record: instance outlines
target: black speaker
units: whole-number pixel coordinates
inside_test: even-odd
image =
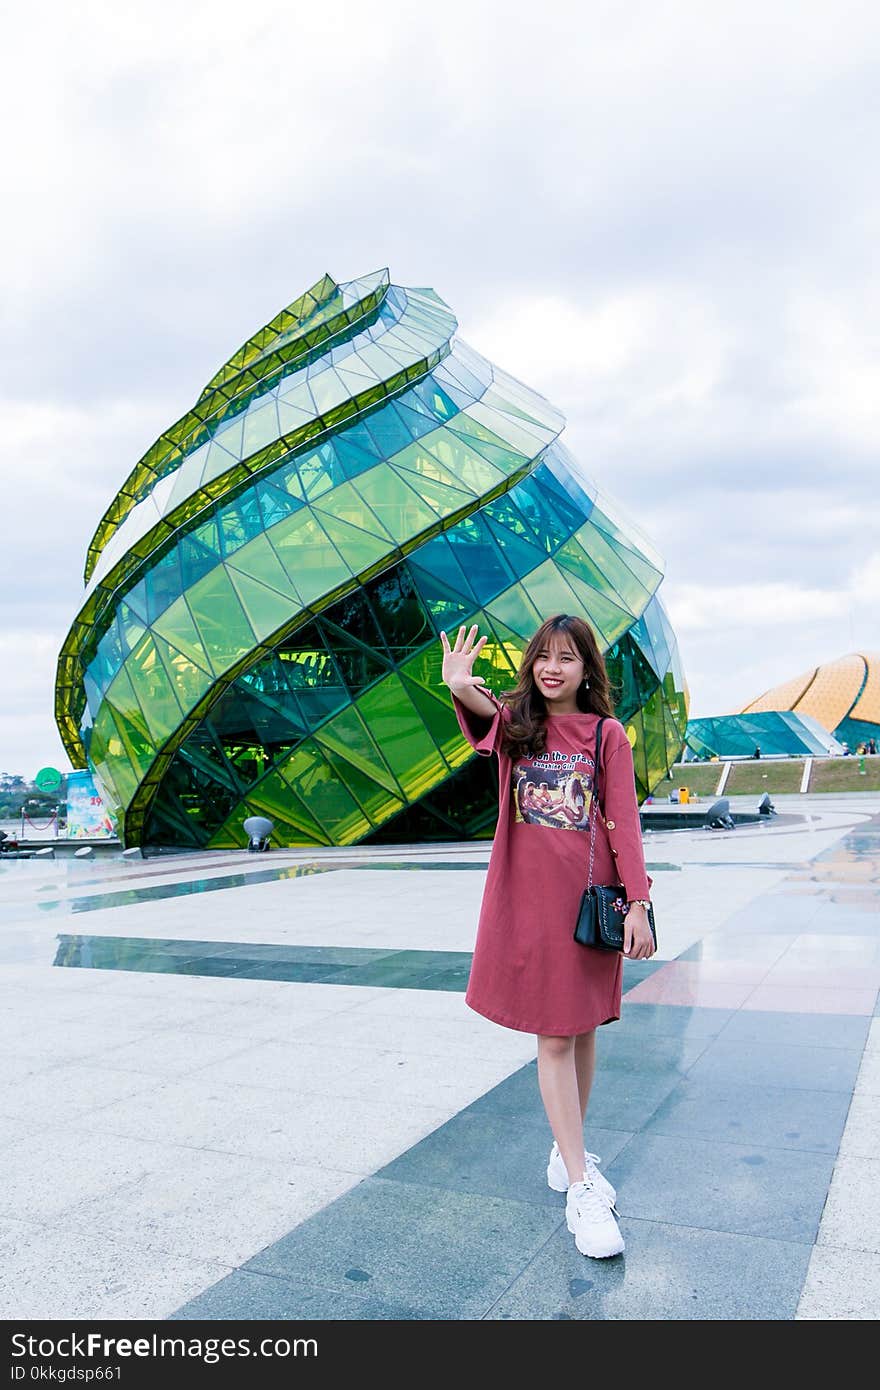
[[[712,804],[706,812],[705,827],[713,829],[728,829],[735,828],[735,822],[730,814],[729,799],[723,796]]]

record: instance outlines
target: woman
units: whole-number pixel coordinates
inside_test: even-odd
[[[582,947],[573,940],[574,925],[588,874],[590,821],[598,820],[592,880],[603,884],[623,883],[628,901],[624,955],[643,960],[655,952],[646,912],[651,881],[645,870],[631,748],[622,724],[615,719],[604,661],[590,626],[580,618],[559,614],[543,623],[525,649],[516,687],[498,699],[472,669],[487,639],[461,627],[453,647],[444,632],[442,678],[451,691],[461,730],[478,753],[499,757],[499,814],[483,898],[466,1001],[474,1011],[508,1028],[536,1033],[539,1088],[554,1140],[546,1173],[552,1189],[567,1192],[566,1221],[581,1253],[601,1259],[624,1251],[624,1242],[613,1213],[615,1190],[598,1169],[599,1157],[584,1150],[583,1125],[595,1067],[595,1028],[620,1018],[623,960],[620,953]],[[606,826],[588,802],[589,818],[522,816],[515,794],[520,784],[578,780],[582,792],[592,800],[596,727],[604,715],[600,758],[600,793]]]

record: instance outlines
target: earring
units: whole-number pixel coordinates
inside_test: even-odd
[[[583,682],[584,688],[589,688],[589,681],[586,677]]]

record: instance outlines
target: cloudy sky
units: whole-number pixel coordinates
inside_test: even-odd
[[[32,775],[45,762],[67,767],[52,717],[55,656],[78,604],[85,547],[112,494],[162,428],[180,416],[231,351],[326,270],[341,281],[388,264],[396,283],[433,286],[455,310],[465,340],[551,398],[568,416],[567,442],[666,555],[665,601],[677,632],[696,716],[727,711],[796,672],[852,650],[880,650],[880,298],[877,273],[880,11],[848,0],[654,0],[406,3],[275,0],[50,3],[50,13],[18,7],[4,28],[4,215],[0,222],[3,335],[0,769]]]

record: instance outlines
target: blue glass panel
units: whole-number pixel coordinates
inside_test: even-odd
[[[362,448],[359,444],[344,436],[340,436],[335,442],[336,450],[340,467],[345,478],[349,479],[357,476],[371,468],[376,466],[380,456],[377,450],[368,451]]]
[[[213,552],[220,559],[220,544],[216,519],[212,513],[210,518],[197,527],[191,534],[205,547]]]
[[[472,401],[481,398],[488,386],[488,380],[482,380],[467,366],[463,363],[459,355],[453,353],[446,357],[433,374],[445,384],[444,377],[448,376],[453,386],[457,385],[462,390],[468,393]]]
[[[350,444],[355,448],[370,456],[374,462],[379,462],[382,456],[364,422],[359,422],[342,430],[337,437],[338,440]]]
[[[490,515],[491,507],[485,507],[483,513],[488,526],[516,575],[521,578],[546,560],[546,554],[526,536],[516,533]]]
[[[103,693],[90,674],[86,672],[83,679],[87,703],[88,708],[96,715],[98,712],[102,703]]]
[[[476,604],[476,596],[450,545],[446,534],[442,534],[429,541],[417,549],[410,557],[410,563],[414,571],[418,570],[439,581],[444,588],[462,597],[469,603]]]
[[[298,474],[305,496],[309,498],[320,495],[331,487],[339,484],[346,480],[344,470],[332,445],[329,441],[296,460]]]
[[[366,424],[368,431],[374,442],[376,451],[382,456],[388,458],[411,445],[412,437],[394,404],[391,403],[368,418]]]
[[[239,505],[239,498],[217,510],[217,520],[224,557],[232,555],[253,537],[248,527],[247,519]]]
[[[125,601],[132,610],[144,623],[148,623],[148,610],[145,581],[142,580],[125,593]]]
[[[533,476],[529,476],[516,485],[510,494],[533,534],[547,554],[551,552],[570,537],[573,527],[560,516]]]
[[[482,606],[511,585],[517,577],[485,521],[480,515],[472,515],[462,520],[447,532],[449,543],[461,567],[468,574],[471,588]]]
[[[413,391],[413,395],[424,404],[434,416],[444,421],[452,419],[458,412],[459,408],[438,382],[429,377],[415,384]]]
[[[643,618],[657,658],[657,671],[665,671],[671,663],[671,656],[666,634],[661,620],[657,602],[653,598],[648,604],[643,613]]]
[[[199,542],[194,536],[184,536],[179,545],[183,589],[189,588],[218,564],[218,556]]]
[[[152,623],[181,594],[183,586],[178,546],[175,546],[172,550],[158,560],[146,574],[145,580],[149,623]]]
[[[124,659],[125,651],[115,618],[97,645],[95,656],[88,666],[89,675],[103,694],[120,668]]]
[[[550,468],[543,461],[531,476],[539,487],[543,489],[547,497],[551,499],[555,511],[572,532],[583,524],[593,507],[586,511],[577,505]]]
[[[299,510],[303,504],[298,497],[293,496],[282,487],[278,487],[269,482],[260,482],[257,486],[260,507],[266,528],[271,527],[295,511]]]
[[[474,614],[476,606],[475,602],[470,602],[449,590],[432,576],[424,572],[420,572],[417,566],[412,566],[412,574],[421,596],[432,618],[437,631],[445,630],[450,631]]]
[[[589,492],[590,484],[577,461],[557,440],[549,447],[544,456],[544,462],[550,474],[565,491],[578,510],[588,519],[595,504],[595,487]]]

